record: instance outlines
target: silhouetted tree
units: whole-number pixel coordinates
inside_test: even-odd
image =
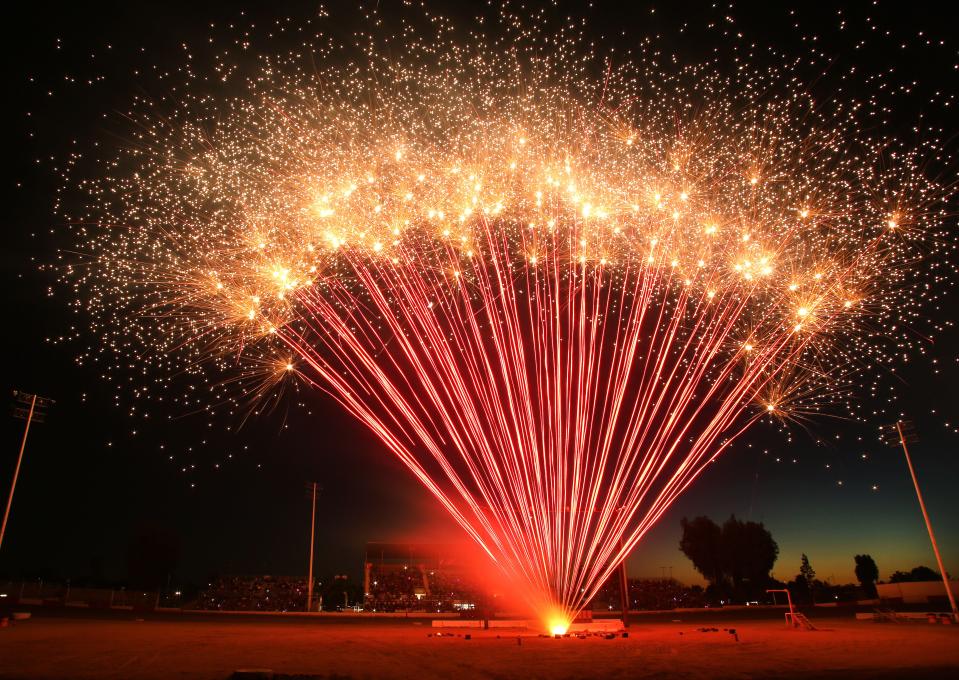
[[[807,584],[811,586],[815,578],[816,574],[815,570],[812,568],[807,555],[804,552],[801,556],[801,565],[799,573],[802,578]]]
[[[890,583],[929,581],[936,581],[941,579],[941,575],[934,570],[926,566],[918,566],[907,572],[897,571],[893,573],[890,579]]]
[[[807,554],[803,553],[801,556],[801,564],[799,573],[793,583],[794,587],[794,594],[798,595],[797,599],[801,601],[804,600],[815,604],[815,596],[814,592],[816,571],[811,567]]]
[[[734,591],[737,595],[747,597],[757,597],[769,580],[769,574],[778,556],[778,546],[762,523],[743,522],[732,516],[724,524],[722,530],[722,544],[724,569],[732,581]]]
[[[877,597],[877,592],[875,584],[879,577],[879,573],[877,565],[871,556],[867,554],[854,555],[855,567],[855,574],[863,590],[867,597],[872,598]]]
[[[723,579],[722,559],[723,553],[721,546],[722,540],[722,530],[717,524],[707,517],[702,516],[689,520],[685,517],[680,521],[683,532],[679,548],[692,561],[694,568],[702,574],[705,579],[713,585],[719,585]]]
[[[720,527],[707,517],[698,517],[692,520],[682,519],[683,534],[680,544],[681,551],[692,561],[694,566],[710,583],[712,592],[723,598],[732,597],[740,599],[758,598],[770,580],[769,574],[778,556],[778,546],[762,523],[744,522],[732,516]]]

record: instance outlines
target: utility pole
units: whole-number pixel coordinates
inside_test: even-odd
[[[20,391],[14,390],[13,395],[17,403],[14,407],[13,417],[25,419],[26,423],[10,488],[0,531],[0,547],[2,547],[3,540],[8,522],[15,490],[24,454],[31,423],[35,421],[39,423],[44,421],[45,415],[44,409],[54,404],[54,400]]]
[[[905,421],[897,421],[894,426],[895,432],[898,436],[898,442],[902,448],[913,483],[932,546],[951,608],[953,620],[959,623],[959,612],[957,608],[956,601],[951,589],[948,575],[944,567],[929,515],[919,486],[918,481],[907,446],[907,441],[912,442],[919,441],[911,422]],[[887,438],[886,443],[892,443]]]
[[[312,488],[310,550],[307,601],[306,612],[312,611],[313,588],[314,586],[313,574],[314,558],[315,534],[316,507],[317,487],[317,483],[313,481]]]

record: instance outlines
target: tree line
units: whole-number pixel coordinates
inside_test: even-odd
[[[779,546],[762,522],[743,521],[732,515],[721,526],[706,516],[681,519],[682,535],[679,548],[691,561],[694,567],[707,581],[706,600],[718,603],[759,601],[768,599],[766,589],[788,589],[794,601],[800,603],[811,603],[836,600],[869,599],[877,597],[876,585],[879,580],[879,570],[874,559],[868,554],[854,555],[855,574],[858,584],[834,585],[818,579],[807,555],[802,554],[798,572],[793,580],[785,583],[772,577],[771,573],[779,555]],[[919,566],[907,572],[895,571],[890,578],[890,582],[924,581],[939,580],[939,574],[927,566]]]

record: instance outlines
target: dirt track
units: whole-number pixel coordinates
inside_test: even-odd
[[[503,678],[795,678],[799,677],[872,678],[959,677],[959,627],[920,623],[882,624],[845,619],[817,620],[823,631],[789,631],[777,620],[732,620],[724,622],[641,623],[631,628],[629,638],[550,639],[509,631],[455,631],[452,637],[434,637],[428,621],[418,625],[381,622],[347,623],[306,621],[232,620],[220,617],[203,620],[134,620],[133,616],[125,620],[101,620],[86,618],[37,618],[0,630],[0,678],[226,679],[239,668],[268,668],[278,673],[314,677],[365,678]],[[723,628],[736,628],[738,641]]]

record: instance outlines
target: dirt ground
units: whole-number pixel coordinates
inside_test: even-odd
[[[923,623],[883,624],[844,618],[817,620],[818,631],[788,631],[778,619],[634,623],[627,638],[550,639],[519,631],[450,630],[438,638],[428,622],[374,621],[343,623],[334,621],[229,619],[224,617],[136,621],[132,615],[128,619],[100,620],[92,618],[37,617],[0,630],[0,678],[20,679],[227,679],[238,669],[261,668],[299,678],[451,678],[455,680],[527,678],[689,678],[936,678],[959,677],[959,627]]]

